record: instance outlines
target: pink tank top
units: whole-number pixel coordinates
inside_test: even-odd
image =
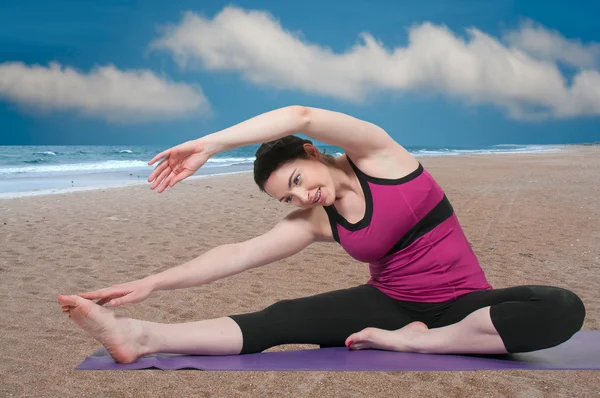
[[[456,299],[463,295],[474,291],[492,289],[475,255],[443,190],[420,164],[417,170],[400,179],[386,179],[371,177],[363,172],[347,157],[361,184],[366,201],[366,211],[363,219],[353,225],[337,212],[334,205],[324,207],[328,215],[335,240],[356,260],[369,263],[370,277],[368,283],[394,299],[417,302],[442,302]]]

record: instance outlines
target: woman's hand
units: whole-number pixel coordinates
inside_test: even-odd
[[[111,287],[89,292],[81,293],[77,295],[90,300],[100,299],[95,304],[102,305],[106,303],[114,307],[125,304],[138,303],[144,300],[153,292],[153,288],[151,284],[143,279],[130,282],[111,286]]]
[[[151,165],[160,159],[164,158],[155,168],[149,177],[147,182],[151,182],[151,189],[158,187],[158,193],[163,192],[167,187],[172,187],[177,183],[194,174],[200,167],[206,163],[210,156],[201,140],[192,140],[184,143],[162,152],[154,157],[148,164]]]

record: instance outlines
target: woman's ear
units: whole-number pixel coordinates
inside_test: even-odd
[[[321,154],[320,153],[317,148],[314,145],[307,143],[303,145],[303,147],[306,153],[312,158],[319,159]]]

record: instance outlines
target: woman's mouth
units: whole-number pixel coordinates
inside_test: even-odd
[[[319,188],[317,192],[316,198],[315,199],[313,203],[320,203],[321,197],[322,197],[321,194],[321,188]]]

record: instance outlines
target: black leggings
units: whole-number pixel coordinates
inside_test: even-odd
[[[274,346],[284,344],[316,344],[322,347],[344,346],[345,338],[369,326],[393,331],[415,321],[422,321],[430,328],[442,327],[458,322],[477,309],[490,306],[491,320],[509,353],[527,352],[551,347],[563,343],[581,328],[585,317],[585,308],[580,298],[575,294],[562,288],[545,286],[521,286],[501,289],[476,291],[462,296],[455,300],[441,303],[425,303],[394,300],[370,285],[363,285],[355,287],[321,294],[309,297],[280,301],[259,312],[230,316],[241,328],[243,336],[242,354],[259,352]]]

